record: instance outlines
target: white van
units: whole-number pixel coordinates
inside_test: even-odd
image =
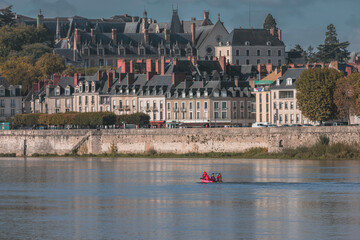
[[[268,127],[268,124],[270,123],[266,122],[256,122],[258,123],[254,123],[253,122],[252,127]]]

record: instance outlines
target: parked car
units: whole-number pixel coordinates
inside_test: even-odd
[[[280,126],[282,127],[291,127],[287,124],[283,124],[283,125]]]
[[[291,127],[301,127],[303,125],[297,124],[292,124]]]
[[[269,124],[268,127],[279,127],[277,125],[273,124]]]
[[[310,127],[314,125],[310,124],[304,124],[301,126],[306,127]]]
[[[259,122],[258,123],[254,123],[253,122],[252,127],[268,127],[268,123],[264,122]]]

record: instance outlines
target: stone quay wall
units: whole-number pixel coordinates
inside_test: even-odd
[[[314,145],[320,135],[327,135],[332,143],[338,142],[349,143],[360,143],[360,126],[332,126],[330,127],[299,127],[277,128],[220,128],[210,129],[202,128],[168,129],[139,129],[115,130],[111,129],[103,130],[13,130],[0,132],[0,154],[14,153],[18,156],[26,155],[30,156],[34,154],[69,154],[76,150],[79,154],[94,154],[109,153],[112,146],[116,146],[119,153],[146,153],[151,152],[184,154],[182,153],[234,152],[242,152],[255,147],[269,148],[269,152],[277,152],[284,148],[294,148],[300,146],[309,146]]]

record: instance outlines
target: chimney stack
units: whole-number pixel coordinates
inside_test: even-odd
[[[134,73],[127,73],[127,84],[128,86],[133,84],[134,82],[134,78],[135,80],[134,75]]]
[[[149,34],[148,29],[144,29],[143,31],[144,35],[144,40],[145,44],[149,44]]]
[[[210,19],[209,18],[209,11],[204,11],[204,20]]]
[[[98,81],[101,81],[102,79],[102,72],[100,69],[98,72]]]
[[[192,56],[191,59],[192,65],[195,66],[197,65],[197,57],[196,56]]]
[[[128,72],[133,73],[134,73],[134,60],[130,60],[130,71]]]
[[[92,43],[96,43],[96,29],[95,28],[91,28],[91,35]]]
[[[110,89],[113,83],[113,74],[109,71],[107,72],[108,84],[108,89]]]
[[[160,74],[163,75],[165,74],[165,58],[166,57],[162,56],[160,62]]]
[[[267,73],[270,74],[272,71],[273,66],[272,63],[267,63],[269,64],[266,64]]]
[[[80,30],[77,28],[75,28],[75,43],[78,44],[80,43]]]
[[[117,45],[117,30],[116,29],[112,29],[112,41],[114,45]]]
[[[234,81],[235,87],[239,87],[239,76],[235,76],[234,79]]]
[[[153,72],[153,68],[152,61],[149,57],[149,59],[146,59],[146,72]]]
[[[173,65],[176,66],[178,62],[178,58],[174,57],[176,58],[173,58]]]
[[[192,23],[191,26],[192,41],[192,45],[195,46],[196,42],[196,27],[195,23]]]
[[[275,34],[275,29],[273,28],[270,29],[270,33],[273,37]]]
[[[226,72],[226,57],[225,56],[221,56],[219,59],[219,63],[224,73]]]
[[[156,72],[147,72],[146,75],[147,75],[146,78],[147,76],[146,80],[149,81],[155,74],[156,76]]]
[[[279,28],[278,30],[278,38],[281,42],[282,40],[282,32]]]
[[[126,60],[124,59],[118,59],[117,64],[117,68],[120,68],[121,69],[121,73],[126,73]]]
[[[79,75],[80,74],[76,73],[74,75],[74,86],[76,87],[78,85],[79,81]]]
[[[170,42],[170,33],[168,29],[165,29],[164,32],[165,40],[168,45]]]

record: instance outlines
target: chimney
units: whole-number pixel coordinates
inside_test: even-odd
[[[270,29],[270,33],[273,37],[275,34],[275,29],[273,28]]]
[[[118,59],[117,62],[117,68],[120,68],[121,69],[121,73],[126,73],[126,60],[124,59]]]
[[[155,69],[156,73],[160,75],[161,73],[161,67],[160,66],[161,64],[159,59],[156,59],[155,62]]]
[[[78,85],[79,81],[79,75],[80,74],[76,73],[74,75],[74,86],[76,87]]]
[[[266,69],[268,74],[270,74],[272,71],[272,67],[273,69],[272,63],[268,63],[267,65],[266,63]]]
[[[46,85],[46,91],[45,89],[46,95],[47,96],[49,96],[50,92],[50,85]]]
[[[156,76],[156,72],[147,72],[146,75],[147,78],[146,79],[148,82],[155,74]]]
[[[173,58],[173,65],[176,66],[178,62],[178,58],[174,57],[176,58]]]
[[[133,73],[134,73],[134,60],[130,60],[130,71],[128,72]]]
[[[239,87],[239,76],[235,76],[234,79],[234,81],[235,87]]]
[[[144,29],[143,31],[144,35],[144,40],[145,44],[149,44],[149,34],[148,29]]]
[[[153,72],[153,68],[152,61],[149,57],[149,59],[146,59],[146,72]]]
[[[166,57],[162,56],[160,62],[160,74],[163,75],[165,74],[165,58]]]
[[[133,84],[134,82],[134,78],[135,80],[134,75],[134,73],[127,73],[127,84],[128,86]]]
[[[278,38],[281,42],[282,40],[282,32],[279,28],[278,30]]]
[[[184,81],[186,81],[186,74],[182,72],[173,72],[172,75],[172,82],[173,86],[177,86],[180,83]]]
[[[224,72],[226,72],[226,57],[225,56],[221,56],[219,59],[219,64],[220,64],[223,71]]]
[[[196,56],[192,56],[191,59],[192,65],[195,66],[197,65],[197,57]]]
[[[96,29],[95,28],[91,28],[91,35],[92,43],[96,43]]]
[[[113,82],[113,73],[109,71],[107,72],[108,84],[108,85],[109,90],[112,86]]]
[[[112,29],[112,41],[114,45],[117,45],[117,30],[116,29]]]
[[[75,28],[74,45],[81,43],[80,42],[80,30],[76,28]],[[74,47],[75,49],[75,46]]]
[[[165,29],[164,32],[165,40],[168,45],[170,42],[170,33],[168,29]]]
[[[210,19],[209,18],[209,11],[204,11],[204,20]]]
[[[192,45],[195,46],[196,42],[196,27],[195,23],[192,23],[191,26],[192,41]]]
[[[102,72],[100,69],[98,72],[98,81],[101,81],[102,79]]]

